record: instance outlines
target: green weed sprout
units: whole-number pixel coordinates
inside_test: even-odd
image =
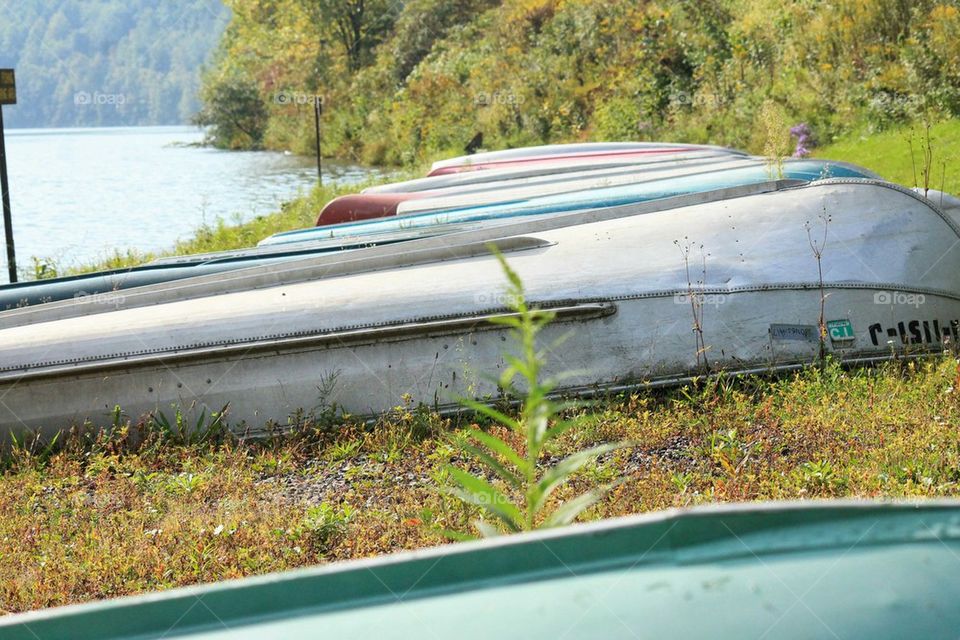
[[[553,401],[550,396],[557,386],[558,379],[541,379],[549,349],[537,349],[537,336],[554,318],[554,312],[530,307],[527,303],[522,282],[497,249],[491,246],[508,280],[508,306],[513,313],[491,320],[511,329],[511,334],[519,348],[519,354],[506,353],[507,367],[498,380],[501,388],[522,399],[518,418],[513,418],[495,408],[471,399],[460,399],[461,405],[489,418],[522,437],[525,446],[515,448],[505,440],[476,428],[455,440],[456,446],[479,461],[484,468],[501,480],[521,498],[515,502],[481,475],[475,475],[451,465],[446,468],[457,486],[452,492],[463,501],[479,507],[485,519],[473,523],[485,538],[499,535],[505,530],[512,533],[569,524],[617,485],[619,481],[596,487],[562,503],[548,512],[548,500],[554,491],[569,480],[575,473],[605,453],[624,447],[627,443],[602,444],[576,452],[550,465],[538,465],[550,442],[585,422],[585,418],[557,419],[561,414],[581,404]],[[444,531],[448,537],[461,540],[475,537],[467,533]],[[520,377],[526,389],[519,393],[514,382]]]

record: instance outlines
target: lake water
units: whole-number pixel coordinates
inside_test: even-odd
[[[31,264],[31,255],[54,260],[61,267],[91,261],[118,249],[159,250],[171,247],[176,240],[188,237],[200,224],[221,218],[245,220],[278,210],[282,203],[308,191],[316,181],[316,160],[272,152],[231,152],[193,146],[204,138],[201,130],[191,127],[144,127],[128,128],[8,130],[6,140],[17,261],[21,270]],[[360,181],[369,175],[372,170],[324,160],[324,181]],[[5,252],[0,248],[0,281],[6,281]]]

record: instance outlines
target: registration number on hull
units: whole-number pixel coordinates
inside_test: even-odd
[[[871,342],[875,346],[899,341],[902,345],[913,344],[956,343],[960,337],[960,320],[953,320],[942,322],[936,319],[932,320],[912,320],[899,322],[893,326],[885,326],[879,322],[868,327]]]

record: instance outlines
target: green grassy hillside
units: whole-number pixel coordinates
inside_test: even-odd
[[[923,149],[927,142],[927,130],[924,125],[918,125],[898,127],[881,133],[853,134],[838,142],[815,150],[814,155],[828,159],[849,161],[871,169],[887,179],[911,187],[924,185],[923,170]],[[929,137],[933,158],[930,174],[929,187],[944,190],[949,193],[958,194],[960,190],[960,120],[951,119],[931,126],[929,130]]]

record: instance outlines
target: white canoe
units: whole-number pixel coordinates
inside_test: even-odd
[[[960,226],[933,203],[906,189],[874,180],[837,179],[791,186],[768,184],[550,218],[408,243],[404,249],[385,247],[134,290],[110,312],[88,300],[28,309],[0,331],[0,430],[56,430],[86,421],[105,425],[117,403],[131,418],[180,405],[190,417],[227,406],[231,426],[258,429],[269,421],[281,423],[330,401],[355,414],[376,414],[397,405],[404,396],[443,409],[461,395],[485,396],[497,393],[486,377],[501,370],[508,336],[486,320],[504,312],[502,273],[482,245],[499,233],[506,256],[525,281],[531,301],[558,309],[558,321],[546,331],[545,342],[570,332],[571,336],[552,356],[549,373],[578,372],[564,381],[569,392],[647,383],[669,383],[703,370],[758,371],[800,366],[817,358],[820,299],[824,295],[829,334],[825,349],[847,360],[868,360],[898,353],[937,350],[956,339],[960,314]],[[819,238],[824,210],[830,216],[821,283],[806,226]],[[706,364],[692,329],[691,292],[701,308]],[[691,246],[692,286],[678,244]],[[327,396],[317,390],[333,379],[333,388]]]
[[[554,195],[642,183],[676,177],[691,176],[738,168],[764,165],[764,159],[745,157],[722,157],[697,161],[680,160],[652,165],[621,167],[614,171],[606,170],[596,170],[566,175],[563,179],[537,180],[508,180],[456,188],[448,188],[430,192],[429,197],[400,202],[397,206],[397,216],[517,201],[543,196]]]
[[[567,164],[524,164],[480,171],[452,173],[369,187],[363,190],[364,194],[404,193],[430,191],[461,186],[478,185],[491,182],[544,178],[548,180],[561,180],[572,174],[588,171],[609,171],[621,168],[655,166],[659,164],[687,160],[698,160],[737,157],[746,157],[746,154],[732,150],[716,149],[711,148],[703,151],[687,150],[677,153],[667,153],[654,155],[626,156],[585,160],[581,159]]]
[[[772,191],[807,184],[801,180],[780,180],[701,191],[630,205],[564,213],[549,217],[537,216],[511,218],[503,224],[444,235],[431,236],[402,243],[363,248],[350,253],[336,253],[301,258],[278,264],[237,270],[230,273],[213,274],[129,289],[116,296],[89,296],[0,312],[0,330],[8,328],[119,310],[201,298],[316,280],[327,277],[351,275],[363,271],[386,270],[489,253],[485,243],[511,237],[520,233],[527,235],[628,216],[641,215]]]
[[[431,167],[431,173],[446,169],[510,162],[559,158],[572,158],[610,154],[667,149],[685,149],[691,151],[713,150],[725,153],[738,153],[730,149],[711,145],[700,145],[677,143],[651,142],[601,142],[597,143],[573,143],[535,146],[485,152],[456,157],[434,162]]]

